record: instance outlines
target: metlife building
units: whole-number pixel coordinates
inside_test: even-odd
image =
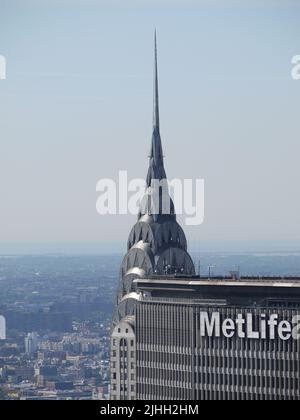
[[[236,276],[225,278],[209,278],[175,276],[171,277],[162,276],[135,280],[137,304],[136,315],[136,399],[142,400],[300,400],[300,278],[240,278]]]

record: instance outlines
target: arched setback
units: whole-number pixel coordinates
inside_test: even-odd
[[[136,350],[135,335],[133,324],[133,320],[128,317],[120,321],[114,328],[111,337],[110,363],[111,375],[111,379],[110,398],[113,400],[135,400],[136,395],[135,392],[135,383],[136,375],[135,354]]]

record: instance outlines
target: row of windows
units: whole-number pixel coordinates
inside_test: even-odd
[[[122,347],[126,347],[128,346],[127,341],[127,339],[122,338],[120,341],[120,345],[124,346]],[[112,346],[115,347],[117,346],[117,339],[114,338],[112,341]],[[130,342],[130,346],[133,347],[135,346],[135,343],[133,339],[131,339]]]
[[[249,392],[237,392],[219,391],[211,390],[196,392],[195,398],[192,390],[182,390],[177,388],[169,387],[168,388],[160,386],[153,385],[137,384],[137,399],[142,400],[148,399],[149,400],[163,399],[176,400],[190,400],[188,399],[219,401],[226,400],[230,401],[235,400],[274,400],[299,400],[299,395],[279,395],[261,392],[257,392],[253,393]]]
[[[120,391],[124,393],[125,391],[125,394],[128,390],[128,388],[127,384],[124,384],[120,386]],[[113,383],[111,387],[112,391],[116,391],[117,390],[117,386],[118,385],[114,384]],[[130,388],[130,392],[134,392],[135,390],[135,385],[130,385],[129,390]]]
[[[260,388],[282,389],[299,390],[299,378],[290,379],[281,377],[273,377],[257,375],[244,375],[232,373],[228,374],[199,374],[195,373],[194,378],[195,383],[202,387],[208,386],[213,387],[218,385],[223,386],[248,386]],[[188,372],[156,369],[148,368],[138,368],[137,373],[138,379],[142,382],[145,377],[147,382],[153,385],[157,385],[163,383],[163,381],[168,384],[176,384],[181,388],[184,383],[184,388],[189,387],[191,383],[191,376]]]
[[[235,358],[227,357],[201,356],[195,356],[195,365],[210,367],[220,368],[241,369],[249,369],[250,366],[252,369],[263,370],[269,370],[273,372],[275,371],[294,372],[298,373],[300,368],[298,360],[294,360],[270,359],[248,358],[234,357]]]
[[[232,338],[218,337],[199,337],[198,333],[194,332],[194,337],[197,347],[202,351],[205,349],[213,349],[216,351],[249,351],[272,352],[281,352],[290,354],[299,351],[299,345],[298,341],[292,339],[285,341],[278,339],[274,340],[268,339],[254,340],[247,338],[243,339],[236,336]]]
[[[177,388],[170,386],[167,387],[159,385],[139,383],[137,385],[137,400],[143,400],[147,399],[152,400],[189,400],[193,399],[193,394],[194,394],[192,390],[188,388],[183,389],[181,388]]]
[[[202,391],[196,394],[196,399],[201,400],[215,400],[219,401],[226,400],[230,401],[235,400],[263,400],[261,401],[270,400],[299,400],[298,396],[289,395],[283,396],[279,396],[273,393],[274,394],[265,393],[261,392],[257,393],[243,392],[226,392],[222,391],[218,392],[210,390],[208,391]]]
[[[120,353],[120,357],[124,358],[128,358],[128,353],[132,359],[133,358],[135,357],[135,351],[129,351],[131,352],[123,351],[121,349]],[[116,357],[117,356],[117,352],[118,351],[114,350],[113,349],[111,353],[112,357]]]
[[[226,375],[210,374],[205,374],[199,375],[195,374],[195,383],[199,383],[202,387],[205,386],[225,385],[232,386],[248,385],[248,386],[260,388],[270,388],[279,390],[288,388],[290,390],[299,390],[299,379],[289,379],[281,377],[274,377],[255,375],[250,375],[230,374]]]
[[[129,333],[129,329],[127,327],[125,330],[126,335],[127,334]],[[121,333],[121,328],[118,328],[118,333]]]
[[[135,352],[133,351],[128,352],[126,351],[122,351],[121,349],[120,353],[120,357],[122,358],[126,358],[128,357],[128,353],[132,359],[135,355]]]
[[[120,374],[120,380],[125,380],[125,382],[128,378],[128,375],[126,371],[125,372]],[[111,376],[113,380],[116,380],[117,379],[117,375],[116,372],[112,372],[112,375]],[[135,378],[135,377],[134,373],[131,373],[130,375],[130,379],[132,382]]]
[[[190,371],[170,369],[158,369],[154,367],[148,368],[150,367],[137,367],[137,377],[141,379],[146,378],[147,381],[154,383],[154,382],[159,383],[165,383],[169,384],[171,380],[173,383],[176,382],[183,384],[187,387],[190,386],[192,378],[192,374]]]
[[[171,352],[165,351],[163,352],[143,350],[137,350],[137,361],[145,362],[158,363],[182,365],[190,366],[192,359],[190,355],[186,354],[179,354],[175,352]]]
[[[129,366],[127,363],[122,363],[121,361],[120,365],[120,369],[125,369],[129,368],[130,365],[130,369],[133,370],[135,367],[135,363],[133,362],[131,362]],[[111,366],[113,370],[116,369],[117,364],[114,360],[111,364]]]

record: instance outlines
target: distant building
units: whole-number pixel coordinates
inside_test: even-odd
[[[93,389],[92,396],[92,400],[105,400],[106,398],[107,393],[107,389],[104,388],[106,387],[95,387],[97,388]]]
[[[137,400],[184,400],[300,400],[300,278],[205,278],[177,276],[168,278],[158,276],[147,279],[136,279],[137,295],[135,335],[136,339],[136,396]]]
[[[54,378],[56,377],[58,373],[57,366],[51,365],[44,365],[46,366],[42,366],[39,368],[39,372],[38,374],[43,376],[45,378],[53,377]]]
[[[60,382],[55,382],[55,386],[54,384],[56,390],[62,390],[60,391],[69,390],[73,390],[74,388],[74,386],[73,382],[69,381],[62,381]]]
[[[36,332],[34,332],[27,334],[27,336],[25,338],[25,353],[29,355],[32,355],[37,351],[38,347],[38,336]]]
[[[27,366],[17,366],[15,370],[15,376],[18,382],[21,381],[33,381],[35,373],[35,371],[33,367]]]
[[[0,315],[0,340],[6,340],[6,320],[4,316]]]

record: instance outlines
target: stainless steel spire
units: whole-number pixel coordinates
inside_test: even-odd
[[[154,85],[153,108],[153,129],[151,146],[149,167],[147,177],[147,186],[150,186],[153,179],[161,180],[166,178],[166,174],[164,168],[163,155],[162,144],[160,134],[159,107],[159,99],[158,76],[158,71],[157,48],[157,39],[156,32],[155,30],[154,39]]]
[[[158,82],[158,78],[157,57],[157,38],[156,31],[155,29],[154,40],[154,93],[153,120],[153,128],[158,130],[159,132],[159,97]]]
[[[134,314],[135,298],[133,279],[145,277],[155,274],[159,275],[177,273],[189,275],[196,274],[193,262],[187,251],[187,241],[183,230],[177,222],[174,205],[169,193],[164,165],[159,122],[159,106],[157,44],[157,39],[155,30],[154,43],[154,95],[153,128],[150,157],[146,183],[147,187],[141,204],[137,222],[131,230],[128,241],[128,249],[121,266],[119,286],[116,309],[114,317],[114,323],[123,318]],[[166,181],[166,189],[162,186],[157,188],[155,181]],[[170,203],[168,211],[164,212],[164,205]]]

